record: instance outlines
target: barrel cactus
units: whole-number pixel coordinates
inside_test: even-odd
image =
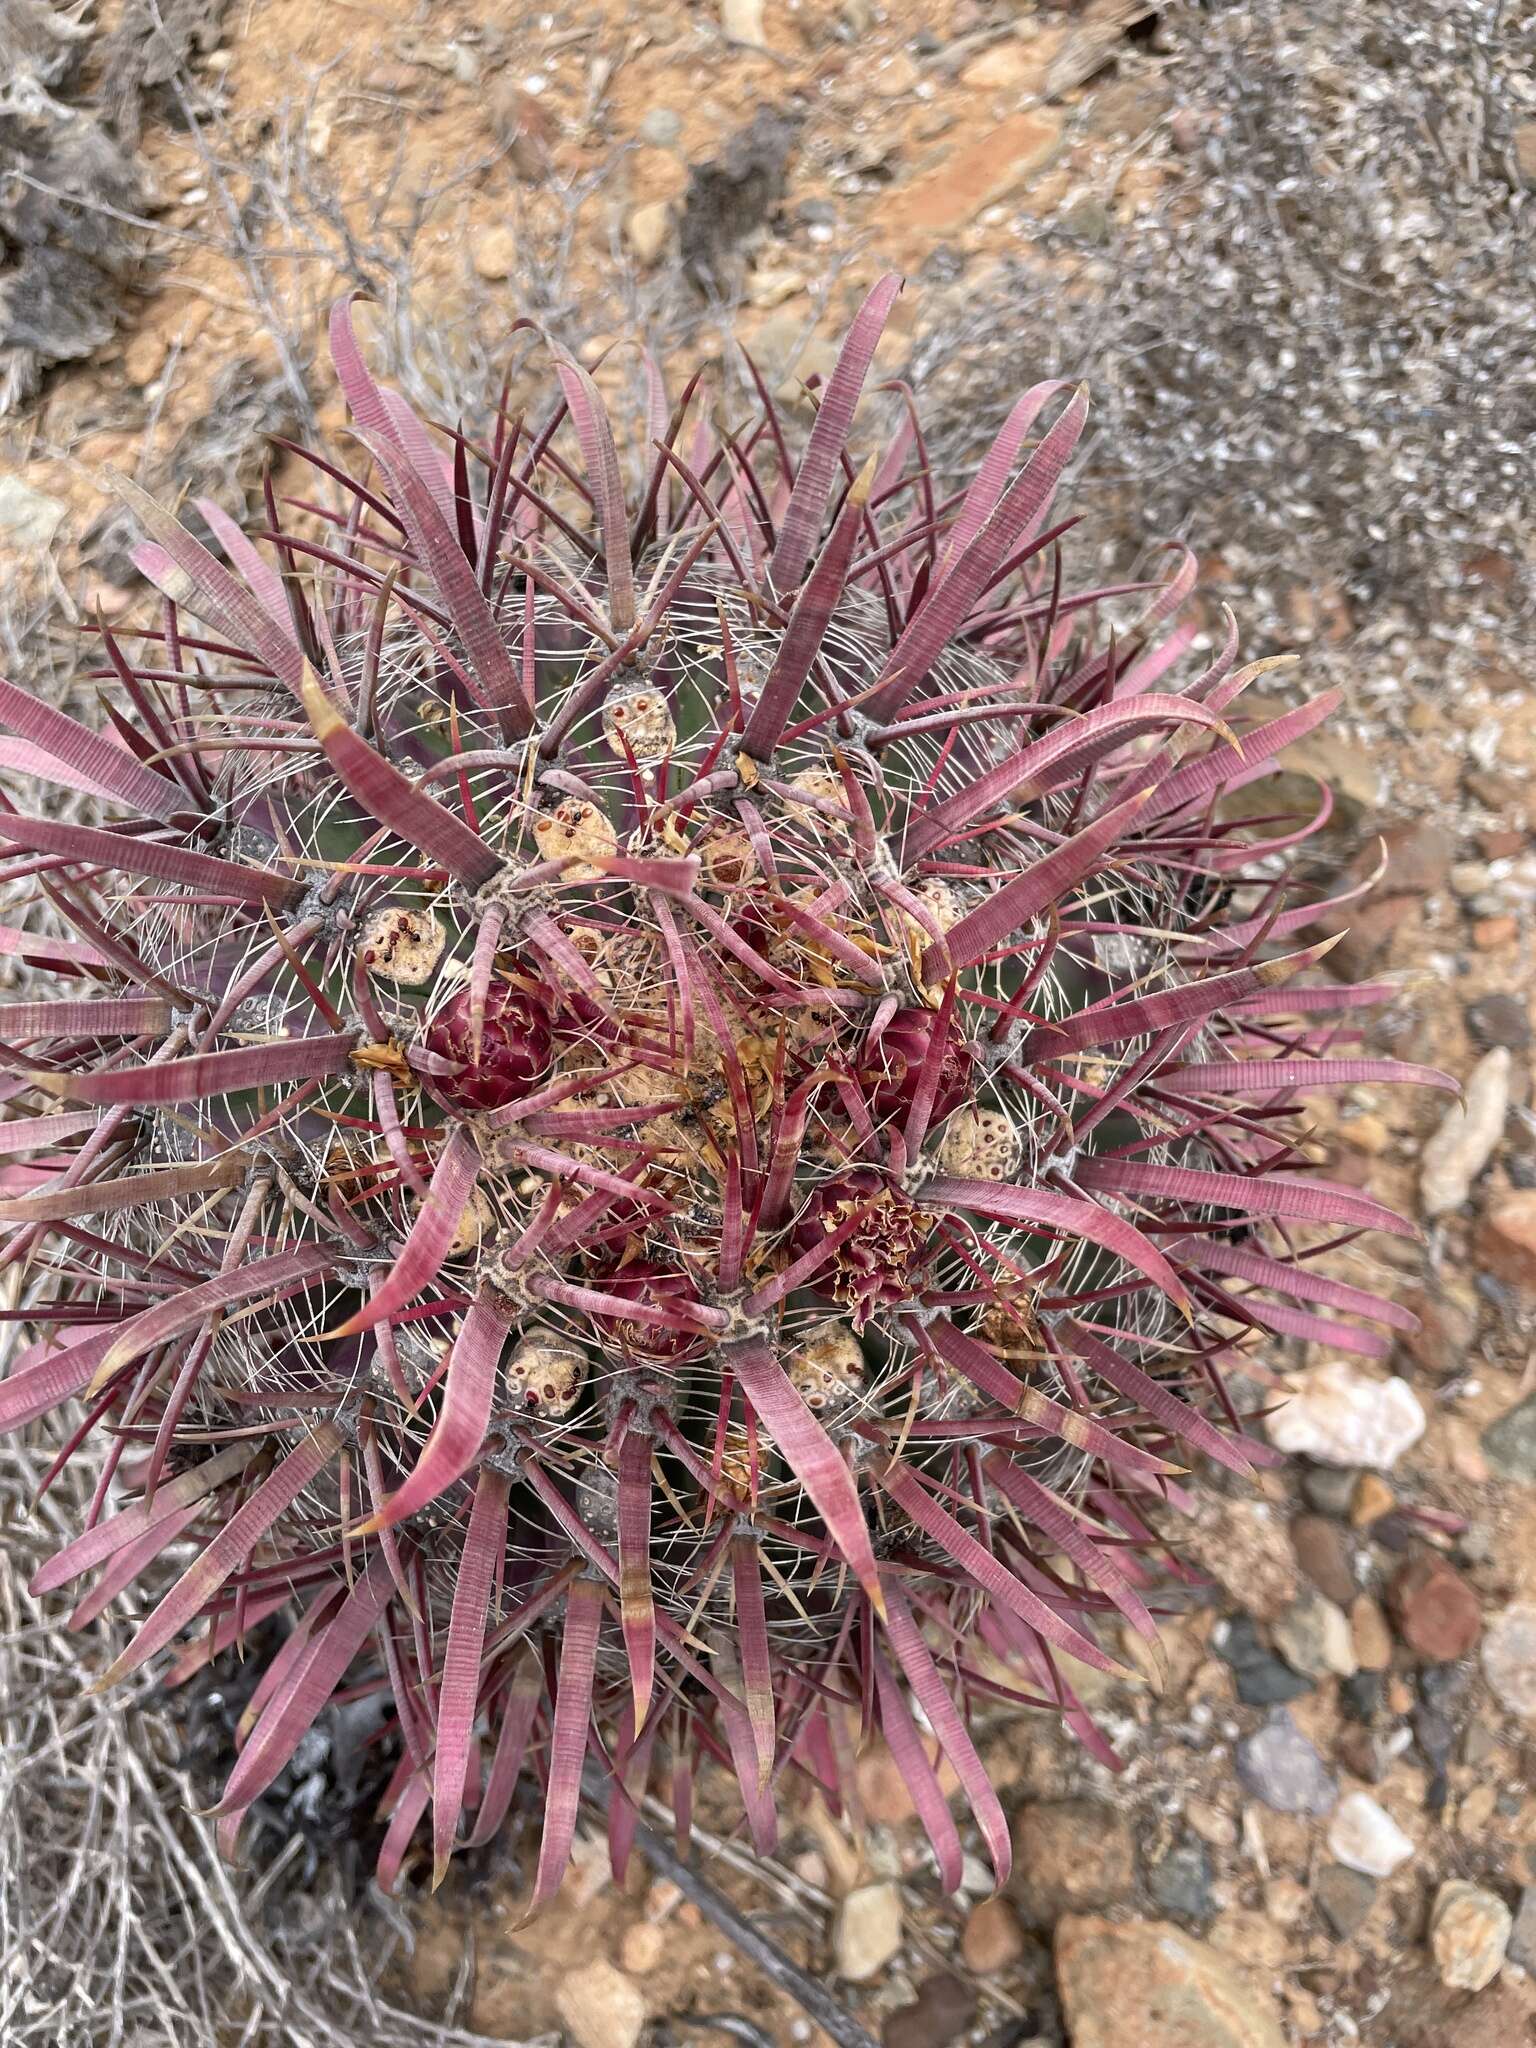
[[[751,1840],[766,1850],[787,1773],[841,1796],[859,1741],[882,1732],[953,1887],[962,1843],[937,1773],[947,1758],[1001,1879],[1009,1835],[969,1730],[989,1702],[1050,1707],[1107,1757],[1059,1659],[1114,1669],[1118,1630],[1155,1635],[1148,1597],[1192,1461],[1245,1470],[1269,1454],[1233,1404],[1224,1369],[1267,1331],[1381,1356],[1404,1312],[1330,1273],[1318,1252],[1361,1231],[1410,1227],[1366,1194],[1318,1176],[1294,1105],[1307,1089],[1432,1076],[1359,1054],[1349,1017],[1382,991],[1307,982],[1317,909],[1287,885],[1287,855],[1313,825],[1245,796],[1335,700],[1249,722],[1234,627],[1204,642],[1184,613],[1196,572],[1182,549],[1150,581],[1074,590],[1052,501],[1087,416],[1084,392],[1048,382],[1024,393],[966,489],[941,489],[909,391],[863,392],[896,279],[870,292],[801,433],[767,391],[734,428],[708,424],[693,379],[674,404],[656,365],[617,438],[590,371],[553,344],[550,405],[536,422],[494,411],[481,433],[430,427],[369,372],[346,304],[331,325],[356,458],[288,451],[312,475],[252,533],[203,504],[215,551],[123,479],[161,607],[130,631],[97,624],[104,718],[90,727],[3,683],[7,763],[99,805],[99,823],[0,814],[4,877],[33,907],[2,940],[50,989],[6,1008],[1,1254],[36,1332],[0,1388],[0,1425],[67,1408],[58,1462],[104,1435],[106,1476],[89,1521],[39,1574],[43,1593],[89,1577],[84,1614],[141,1585],[149,1609],[102,1683],[160,1659],[184,1682],[234,1646],[273,1640],[218,1813],[227,1844],[330,1700],[376,1696],[397,1751],[380,1871],[393,1884],[424,1822],[437,1878],[457,1845],[491,1840],[524,1778],[543,1807],[532,1903],[559,1885],[590,1757],[608,1776],[620,1860],[640,1790],[664,1765],[682,1829],[701,1762],[733,1770]]]

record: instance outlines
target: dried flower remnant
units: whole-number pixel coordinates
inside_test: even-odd
[[[1179,617],[1195,575],[1181,551],[1155,586],[1076,591],[1065,581],[1053,500],[1085,421],[1085,394],[1048,384],[1026,392],[965,493],[937,498],[908,417],[858,466],[849,436],[896,280],[882,280],[856,317],[801,450],[770,406],[722,446],[688,400],[614,428],[586,374],[557,349],[551,407],[535,429],[496,417],[480,436],[430,428],[373,381],[343,305],[332,344],[363,452],[355,474],[326,459],[296,525],[249,538],[221,521],[222,561],[127,483],[161,610],[132,632],[99,628],[110,725],[97,735],[3,683],[0,713],[44,777],[105,799],[106,825],[0,818],[0,867],[74,921],[71,938],[4,937],[72,992],[10,1006],[2,1260],[33,1273],[35,1338],[0,1388],[0,1425],[15,1429],[82,1399],[88,1431],[110,1432],[117,1494],[37,1575],[45,1594],[95,1574],[92,1603],[141,1581],[156,1598],[107,1680],[203,1630],[172,1671],[184,1680],[274,1617],[291,1631],[262,1681],[219,1812],[226,1845],[332,1693],[378,1697],[398,1748],[379,1874],[392,1886],[421,1827],[439,1876],[457,1843],[489,1841],[530,1773],[544,1804],[533,1904],[549,1899],[567,1862],[590,1734],[629,1789],[666,1764],[679,1795],[711,1759],[735,1772],[753,1842],[773,1844],[777,1781],[802,1771],[836,1796],[860,1717],[886,1732],[952,1887],[961,1845],[913,1714],[934,1731],[1001,1877],[1009,1835],[968,1729],[1003,1667],[1108,1758],[1056,1655],[1109,1667],[1097,1623],[1153,1629],[1144,1595],[1170,1474],[1203,1453],[1241,1472],[1262,1456],[1225,1394],[1222,1369],[1265,1329],[1381,1356],[1402,1312],[1328,1273],[1314,1244],[1401,1220],[1312,1172],[1293,1105],[1309,1088],[1443,1078],[1356,1054],[1350,1020],[1381,991],[1307,985],[1294,934],[1317,913],[1286,889],[1290,820],[1240,828],[1220,804],[1330,713],[1330,698],[1246,727],[1235,632],[1203,656]]]

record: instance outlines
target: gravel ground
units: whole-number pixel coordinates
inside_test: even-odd
[[[119,528],[102,519],[90,468],[115,462],[170,495],[211,489],[233,508],[260,479],[260,432],[343,424],[314,342],[334,290],[366,285],[416,397],[482,402],[512,317],[531,311],[600,349],[631,332],[732,382],[742,340],[790,398],[861,289],[891,263],[910,274],[885,366],[922,386],[943,458],[959,467],[1027,380],[1086,374],[1099,423],[1074,498],[1114,575],[1163,538],[1189,539],[1256,653],[1299,646],[1307,687],[1342,682],[1346,710],[1289,765],[1339,791],[1325,861],[1393,865],[1332,963],[1403,982],[1378,1042],[1468,1078],[1473,1115],[1360,1089],[1318,1124],[1318,1156],[1424,1220],[1425,1244],[1380,1254],[1376,1277],[1426,1321],[1359,1394],[1322,1347],[1276,1342],[1261,1364],[1297,1381],[1295,1459],[1252,1489],[1212,1482],[1183,1542],[1209,1586],[1169,1604],[1165,1660],[1093,1701],[1126,1767],[1113,1778],[1043,1719],[999,1719],[984,1741],[1015,1820],[1021,1873],[1007,1899],[943,1898],[888,1757],[864,1758],[862,1831],[796,1810],[780,1865],[753,1871],[733,1849],[729,1804],[702,1812],[721,1886],[891,2047],[1507,2048],[1536,2024],[1536,1407],[1536,1123],[1530,1114],[1536,759],[1531,683],[1536,14],[1489,0],[1248,0],[1243,6],[742,0],[714,6],[379,4],[370,11],[270,0],[243,10],[153,9],[107,8],[137,71],[87,35],[43,89],[111,140],[114,187],[79,186],[70,239],[112,272],[113,322],[76,361],[12,363],[0,480],[9,670],[56,694],[79,690],[67,612],[133,602]],[[25,1603],[29,1453],[0,1467],[9,1542],[0,1799],[0,2038],[152,2047],[198,2038],[205,1997],[254,2048],[372,2039],[389,2048],[463,2037],[633,2048],[641,2009],[649,2048],[725,2039],[777,2048],[822,2038],[666,1880],[612,1884],[596,1834],[554,1911],[528,1936],[516,1928],[523,1844],[380,1917],[311,1827],[283,1861],[278,1814],[253,1870],[223,1879],[182,1807],[178,1762],[204,1768],[219,1725],[81,1705],[76,1687],[106,1644]],[[19,252],[16,181],[0,186],[0,319]],[[40,176],[12,91],[0,155]],[[335,1821],[335,1756],[316,1755],[311,1810]],[[106,245],[99,202],[146,222]],[[11,29],[74,20],[11,0]],[[67,1945],[49,1908],[72,1896]]]

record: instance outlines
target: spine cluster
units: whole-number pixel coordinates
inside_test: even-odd
[[[102,824],[0,815],[1,876],[37,904],[0,942],[68,992],[7,1007],[0,1260],[22,1272],[38,1333],[0,1387],[0,1427],[66,1411],[60,1461],[103,1434],[110,1487],[37,1584],[88,1583],[82,1614],[143,1580],[158,1598],[107,1676],[116,1680],[176,1644],[180,1680],[278,1618],[287,1629],[255,1692],[219,1815],[228,1843],[331,1699],[379,1694],[397,1753],[380,1874],[392,1884],[429,1808],[433,1864],[497,1834],[523,1775],[543,1788],[535,1905],[565,1870],[588,1754],[610,1771],[619,1862],[641,1788],[666,1761],[681,1826],[702,1760],[734,1772],[753,1841],[772,1845],[778,1782],[804,1772],[836,1799],[862,1729],[884,1732],[952,1886],[962,1858],[934,1747],[953,1768],[1001,1880],[1009,1837],[970,1733],[976,1709],[1006,1699],[1053,1707],[1107,1757],[1056,1658],[1113,1669],[1099,1623],[1154,1634],[1149,1560],[1193,1458],[1243,1470],[1268,1455],[1233,1408],[1224,1369],[1266,1332],[1380,1356],[1405,1312],[1335,1275],[1329,1255],[1362,1231],[1410,1226],[1308,1163],[1295,1106],[1308,1089],[1446,1077],[1360,1056],[1353,1021],[1383,990],[1315,985],[1287,856],[1318,822],[1229,804],[1335,707],[1329,696],[1252,726],[1233,627],[1211,648],[1183,616],[1196,571],[1180,549],[1153,581],[1073,591],[1053,499],[1085,420],[1085,394],[1048,383],[1024,393],[967,489],[943,491],[908,393],[887,393],[888,439],[863,459],[861,397],[897,281],[883,279],[858,313],[798,450],[771,398],[734,433],[708,424],[694,379],[673,403],[657,365],[621,446],[590,374],[555,347],[553,402],[538,421],[496,413],[481,436],[429,427],[370,375],[343,305],[331,333],[359,457],[288,451],[300,483],[253,535],[203,505],[219,556],[128,483],[159,617],[129,633],[101,628],[104,725],[91,731],[5,682],[0,715],[40,780],[99,803]]]

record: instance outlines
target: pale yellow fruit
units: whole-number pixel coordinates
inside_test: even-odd
[[[430,909],[388,903],[372,913],[362,930],[358,950],[370,976],[413,988],[429,987],[441,963],[447,941],[446,927]]]

